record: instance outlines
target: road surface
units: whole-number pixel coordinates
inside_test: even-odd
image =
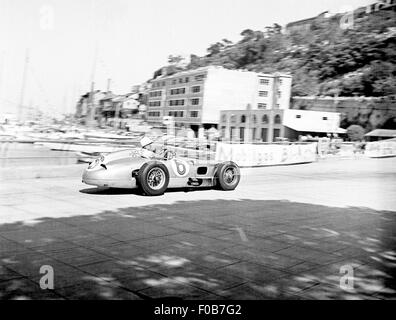
[[[171,191],[160,197],[145,197],[128,190],[100,189],[82,184],[80,176],[38,179],[7,179],[0,183],[0,299],[29,298],[66,299],[148,299],[167,297],[189,299],[389,299],[396,297],[395,271],[396,265],[396,158],[381,159],[327,160],[308,164],[242,169],[241,183],[236,191],[224,192],[215,190],[183,191]],[[38,272],[43,265],[50,265],[54,271],[54,290],[43,290],[39,285],[42,275]]]

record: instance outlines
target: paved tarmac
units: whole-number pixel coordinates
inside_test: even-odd
[[[171,191],[160,197],[146,197],[129,190],[100,189],[82,184],[79,176],[53,178],[0,180],[0,299],[146,299],[165,298],[200,299],[396,299],[396,158],[379,159],[327,160],[309,164],[243,169],[240,186],[235,191],[201,190],[186,192],[182,190]],[[45,264],[54,269],[54,290],[40,289],[40,268]]]

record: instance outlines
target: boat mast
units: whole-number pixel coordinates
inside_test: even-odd
[[[22,83],[20,95],[20,100],[18,110],[18,121],[21,121],[22,119],[23,108],[25,91],[26,85],[26,79],[29,61],[29,49],[26,49],[25,58],[25,60],[23,72]]]

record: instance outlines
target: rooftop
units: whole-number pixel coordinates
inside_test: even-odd
[[[376,129],[366,134],[365,135],[365,136],[378,137],[396,137],[396,130],[384,129]]]
[[[173,79],[171,78],[190,75],[192,73],[206,72],[210,70],[222,70],[232,72],[239,72],[254,73],[258,75],[258,76],[269,77],[274,77],[275,75],[276,74],[272,74],[260,73],[243,69],[228,69],[221,66],[217,66],[212,65],[208,66],[202,67],[196,69],[186,70],[181,71],[171,75],[163,75],[159,76],[155,79],[151,80],[154,82],[158,80]],[[276,73],[281,77],[287,77],[291,78],[292,77],[290,74],[282,73]]]

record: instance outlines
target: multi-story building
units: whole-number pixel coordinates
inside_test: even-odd
[[[163,116],[173,116],[176,126],[184,126],[198,132],[199,127],[207,128],[217,127],[220,120],[219,116],[221,110],[240,110],[248,107],[253,110],[262,109],[289,109],[292,76],[284,74],[264,74],[239,70],[230,70],[215,66],[210,66],[192,70],[185,71],[169,76],[162,76],[152,80],[147,103],[148,110],[147,114],[149,123],[162,122]]]
[[[343,133],[346,131],[339,128],[340,122],[340,114],[335,112],[325,112],[298,110],[285,109],[283,110],[225,110],[220,112],[220,135],[224,140],[238,142],[272,142],[277,140],[277,138],[286,138],[293,141],[298,139],[299,135],[312,134],[310,135],[324,136],[330,133]]]
[[[76,107],[76,115],[75,113],[76,118],[83,123],[89,125],[96,125],[101,117],[100,101],[105,97],[105,93],[104,93],[99,90],[92,92],[88,92],[80,97]]]

